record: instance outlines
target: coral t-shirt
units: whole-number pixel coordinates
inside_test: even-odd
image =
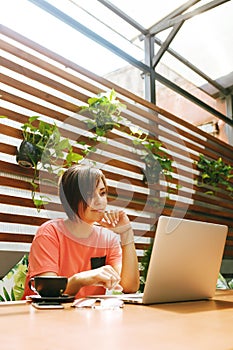
[[[63,219],[50,220],[40,226],[33,240],[29,256],[29,269],[27,274],[23,299],[27,296],[33,294],[32,290],[28,287],[28,282],[31,277],[47,272],[53,272],[60,276],[64,276],[69,277],[77,273],[99,267],[105,265],[115,266],[121,264],[122,260],[122,253],[118,235],[112,231],[99,226],[93,226],[93,230],[88,238],[78,238],[71,233],[66,227]],[[105,293],[105,288],[98,286],[85,286],[80,289],[75,298],[80,298],[89,295]]]

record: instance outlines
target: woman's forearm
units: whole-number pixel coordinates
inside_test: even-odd
[[[139,271],[138,260],[135,247],[133,230],[130,228],[129,230],[121,234],[122,254],[122,264],[121,277],[121,281],[120,283],[123,289],[124,293],[133,293],[137,291],[138,291],[140,283],[139,276],[140,278]]]
[[[86,286],[95,285],[100,285],[106,288],[111,289],[112,289],[115,284],[119,283],[120,279],[119,275],[112,266],[108,265],[107,265],[91,270],[84,271],[76,274],[75,274],[68,279],[68,282],[67,287],[65,293],[69,294],[70,295],[76,295],[82,287]]]

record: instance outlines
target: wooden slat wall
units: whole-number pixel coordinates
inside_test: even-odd
[[[113,207],[124,207],[132,221],[136,236],[136,245],[140,257],[154,235],[157,219],[160,214],[176,216],[229,225],[229,232],[224,257],[233,259],[232,244],[233,223],[232,218],[233,201],[223,190],[213,197],[204,193],[206,189],[195,186],[195,180],[198,173],[195,163],[200,153],[215,159],[221,156],[226,163],[233,165],[233,148],[193,126],[122,88],[86,70],[72,62],[50,51],[5,27],[1,27],[2,36],[0,41],[3,54],[1,61],[2,102],[0,113],[9,119],[1,119],[1,141],[0,146],[1,186],[0,241],[31,242],[38,226],[48,219],[64,215],[54,187],[40,187],[40,191],[51,195],[51,202],[38,213],[34,207],[30,195],[31,186],[29,182],[33,170],[20,168],[15,160],[16,150],[22,139],[20,126],[32,115],[39,115],[48,122],[56,121],[63,136],[73,141],[75,151],[82,153],[82,147],[75,141],[84,141],[90,145],[94,144],[88,137],[88,131],[83,116],[79,115],[80,106],[85,104],[89,96],[114,88],[118,97],[128,107],[122,114],[131,124],[147,130],[161,141],[173,160],[174,177],[171,181],[174,192],[167,197],[167,184],[163,181],[158,185],[148,187],[142,180],[142,163],[132,146],[130,138],[125,135],[131,133],[128,125],[121,125],[120,129],[123,133],[115,130],[108,133],[108,144],[98,144],[98,152],[92,154],[87,158],[97,162],[104,171],[109,181],[109,204]],[[161,195],[159,206],[154,206],[151,200],[159,190]],[[118,188],[116,181],[129,185]]]

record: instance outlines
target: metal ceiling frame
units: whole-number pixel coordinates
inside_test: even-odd
[[[164,18],[149,28],[149,34],[154,36],[154,39],[157,44],[161,46],[160,50],[154,58],[152,63],[154,68],[161,58],[164,53],[167,52],[172,53],[175,58],[178,59],[185,65],[207,81],[219,91],[221,95],[226,97],[230,92],[221,85],[216,82],[195,66],[178,54],[173,50],[169,48],[170,43],[178,32],[185,20],[189,19],[199,14],[209,10],[226,2],[230,0],[215,0],[196,9],[190,12],[183,14],[182,13],[190,8],[201,0],[190,0],[180,7],[174,11],[169,14]],[[168,28],[172,27],[172,29],[167,38],[165,42],[163,43],[154,35]]]
[[[233,127],[232,115],[233,111],[226,116],[213,108],[175,84],[155,71],[156,66],[163,55],[166,51],[170,53],[188,67],[205,79],[219,91],[222,96],[229,100],[227,97],[230,93],[229,91],[206,75],[176,52],[169,48],[170,43],[178,32],[185,20],[222,4],[231,0],[215,0],[190,12],[182,13],[201,0],[190,0],[172,12],[148,29],[145,28],[129,16],[107,0],[96,0],[122,18],[122,19],[142,33],[139,36],[141,40],[144,40],[145,64],[139,61],[96,33],[92,31],[74,19],[44,0],[27,0],[29,1],[52,15],[99,44],[123,59],[133,66],[139,69],[145,76],[145,93],[146,99],[155,104],[156,89],[155,86],[156,80],[199,106]],[[173,28],[164,43],[155,37],[155,33],[171,27]],[[154,54],[154,43],[161,46],[157,54]]]
[[[199,14],[214,8],[215,7],[220,5],[231,0],[214,0],[209,3],[202,6],[193,10],[193,11],[187,13],[174,16],[169,18],[169,17],[161,22],[156,24],[152,27],[149,30],[149,34],[154,35],[179,23],[186,20],[191,18]],[[193,6],[193,4],[189,6],[189,8]]]

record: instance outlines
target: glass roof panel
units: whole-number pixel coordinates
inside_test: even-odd
[[[109,51],[77,31],[38,7],[26,0],[3,0],[4,4],[1,10],[1,23],[6,26],[44,46],[88,69],[99,75],[103,75],[120,67],[124,66],[126,62],[118,56],[114,55]],[[67,0],[63,2],[68,4]],[[14,6],[14,12],[11,11]]]
[[[128,64],[125,60],[112,53],[65,23],[49,14],[28,0],[1,0],[1,22],[5,25],[28,37],[100,75],[104,75]],[[183,25],[171,43],[169,47],[178,53],[214,80],[229,74],[233,71],[233,23],[232,19],[233,11],[233,1],[231,0],[205,12],[185,21]],[[144,42],[140,39],[140,31],[115,14],[97,0],[47,0],[48,3],[58,8],[72,19],[78,22],[127,54],[140,61],[144,61]],[[188,2],[183,0],[145,0],[136,2],[121,0],[109,0],[108,2],[115,6],[143,27],[148,29],[176,9]],[[191,71],[169,54],[165,53],[160,61],[169,66],[178,73],[189,79],[198,85],[205,83]],[[166,29],[155,36],[165,41],[171,29]],[[200,0],[186,12],[212,2],[206,0]],[[155,54],[160,47],[155,45]]]
[[[226,75],[233,70],[233,2],[231,1],[209,10],[190,19],[185,22],[172,42],[170,46],[173,49],[214,80]]]
[[[127,14],[132,18],[133,18],[144,27],[148,28],[155,24],[155,23],[159,21],[166,16],[171,12],[185,3],[185,0],[152,0],[134,1],[134,2],[123,0],[109,0],[109,2],[113,4]]]

